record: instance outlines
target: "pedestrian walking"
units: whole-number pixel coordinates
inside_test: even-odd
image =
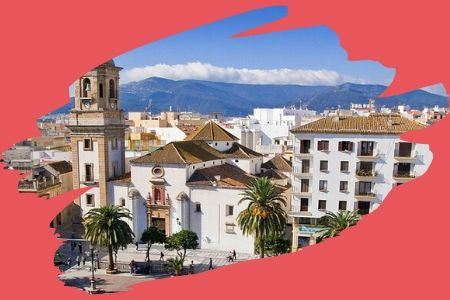
[[[236,252],[234,248],[233,251],[233,260],[236,260],[237,259],[236,254]]]
[[[136,240],[135,244],[136,246],[136,251],[138,251],[139,244]]]
[[[190,266],[189,267],[189,272],[190,274],[194,274],[194,263],[192,259]]]
[[[130,267],[130,274],[133,274],[135,270],[134,271],[135,267],[135,263],[134,259],[132,259],[129,265]]]
[[[209,261],[209,266],[208,270],[212,270],[213,269],[213,265],[212,258],[210,258]]]
[[[233,262],[233,255],[231,251],[230,251],[227,257],[227,261],[229,262]]]
[[[82,265],[85,266],[86,261],[86,257],[87,256],[83,255],[82,260]]]
[[[160,261],[164,261],[164,254],[161,250],[160,257]]]

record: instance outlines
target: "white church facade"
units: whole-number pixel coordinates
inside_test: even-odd
[[[75,201],[77,210],[74,221],[81,226],[82,216],[91,209],[107,205],[119,205],[129,209],[133,217],[129,222],[138,242],[145,228],[153,224],[164,230],[167,236],[183,229],[191,230],[198,233],[200,248],[252,253],[254,248],[254,239],[250,236],[244,236],[238,226],[236,220],[238,213],[246,207],[246,203],[238,204],[247,185],[261,173],[262,155],[237,143],[237,138],[211,120],[182,141],[170,143],[150,153],[130,160],[130,172],[126,173],[124,148],[125,125],[123,112],[120,108],[118,89],[120,68],[116,67],[112,60],[97,67],[80,78],[75,85],[75,106],[72,110],[68,127],[71,131],[73,163],[73,181],[74,189],[92,187]]]

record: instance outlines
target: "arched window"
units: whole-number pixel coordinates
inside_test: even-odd
[[[88,96],[88,92],[90,92],[91,88],[91,83],[89,79],[87,78],[86,77],[83,81],[81,92],[81,96],[84,98],[87,98]]]
[[[115,84],[113,79],[112,78],[109,82],[109,97],[112,98],[116,98],[115,91]]]
[[[99,97],[102,98],[103,98],[104,90],[103,89],[103,85],[101,82],[99,85]]]

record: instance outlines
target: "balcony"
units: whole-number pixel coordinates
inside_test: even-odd
[[[406,182],[411,180],[417,177],[415,172],[410,172],[406,171],[402,172],[400,171],[396,171],[398,172],[394,172],[393,176],[394,180],[401,182]]]
[[[60,180],[56,178],[57,179],[51,180],[46,180],[42,181],[34,180],[23,180],[19,182],[18,187],[19,192],[40,192],[47,189],[55,186],[60,184]]]
[[[365,201],[375,200],[376,198],[376,194],[374,192],[356,191],[355,192],[355,198],[359,200],[367,200]]]
[[[394,156],[394,159],[401,162],[411,162],[416,161],[417,158],[418,160],[418,156],[416,151],[410,151],[412,152],[402,153],[396,152]]]
[[[306,206],[295,205],[291,207],[291,211],[289,213],[290,216],[297,217],[308,216],[312,216],[312,213],[308,211],[308,207]]]
[[[357,157],[357,159],[364,161],[376,160],[379,157],[377,149],[372,151],[362,152],[363,151],[358,152]]]
[[[300,149],[300,151],[299,152],[295,151],[294,154],[294,156],[301,157],[311,157],[313,156],[312,151],[312,149]]]
[[[313,194],[309,191],[295,191],[295,189],[292,193],[293,195],[300,196],[304,196],[309,197]]]
[[[378,172],[377,172],[373,170],[360,169],[355,172],[355,174],[356,178],[366,180],[374,180],[378,176]]]

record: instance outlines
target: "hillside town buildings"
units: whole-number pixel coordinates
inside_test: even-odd
[[[353,104],[350,108],[327,111],[320,114],[306,109],[286,108],[255,108],[252,115],[244,118],[228,118],[217,112],[206,115],[190,112],[175,112],[171,110],[153,116],[150,112],[129,112],[127,118],[121,108],[118,85],[120,68],[111,60],[86,73],[75,84],[75,101],[69,117],[53,122],[46,120],[39,125],[44,137],[29,139],[5,152],[4,159],[8,167],[32,172],[19,183],[19,191],[52,198],[69,190],[90,187],[89,191],[82,195],[52,221],[52,226],[64,237],[83,237],[82,216],[91,209],[107,205],[119,205],[128,208],[134,217],[128,222],[138,241],[143,231],[150,225],[159,226],[168,236],[185,228],[196,232],[202,249],[229,250],[251,253],[254,247],[254,238],[243,235],[236,222],[237,214],[245,208],[245,204],[238,204],[242,193],[252,181],[261,176],[268,177],[287,198],[288,226],[286,230],[292,241],[293,250],[315,243],[322,228],[318,226],[318,220],[328,211],[334,212],[356,210],[361,216],[377,209],[392,188],[423,174],[431,162],[432,156],[427,146],[401,141],[400,135],[409,130],[420,129],[446,115],[447,109],[427,108],[420,112],[404,106],[377,111],[373,99],[367,104]]]

